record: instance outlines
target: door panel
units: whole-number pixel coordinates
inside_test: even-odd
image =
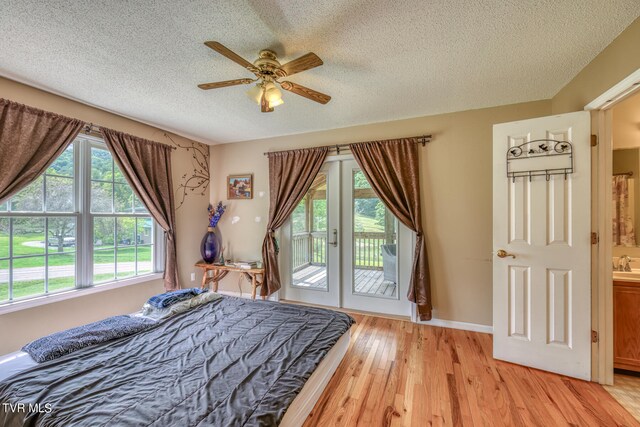
[[[586,111],[504,124],[494,125],[494,173],[493,184],[494,206],[494,253],[501,249],[516,257],[494,258],[494,283],[493,300],[494,322],[494,357],[500,359],[584,379],[590,379],[590,310],[590,117]],[[519,177],[514,180],[506,176],[506,149],[537,139],[551,139],[572,142],[574,174],[562,175]],[[559,157],[544,157],[532,158],[524,155],[537,170],[558,167]]]
[[[355,161],[342,161],[342,222],[344,230],[342,252],[343,265],[342,284],[342,303],[344,308],[388,314],[409,316],[411,308],[406,298],[408,281],[406,277],[406,259],[411,260],[413,254],[407,248],[407,242],[411,248],[412,233],[405,227],[400,225],[396,219],[375,194]]]
[[[340,267],[339,226],[339,194],[340,190],[339,163],[327,163],[318,175],[305,197],[300,203],[283,229],[283,248],[281,256],[284,287],[284,298],[289,300],[336,307],[340,307],[340,288],[339,277]]]

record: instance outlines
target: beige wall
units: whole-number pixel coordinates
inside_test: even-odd
[[[331,144],[419,135],[430,132],[435,139],[420,151],[423,218],[426,230],[433,288],[434,317],[488,325],[492,325],[492,124],[546,115],[551,113],[550,100],[527,103],[345,128],[305,134],[213,146],[211,150],[212,179],[211,196],[213,201],[224,200],[228,205],[228,211],[220,222],[228,255],[238,258],[261,258],[261,248],[268,212],[268,162],[263,152],[268,151]],[[254,172],[256,198],[246,201],[226,201],[225,179],[228,174]],[[225,280],[224,289],[237,290],[236,277]],[[231,225],[231,218],[238,215],[240,221]]]
[[[632,73],[640,68],[640,18],[638,18],[598,55],[565,86],[552,98],[552,113],[560,113],[583,110],[586,105]],[[588,37],[588,29],[585,29],[585,36]]]
[[[136,311],[150,295],[163,291],[162,280],[157,280],[142,284],[116,289],[8,314],[0,315],[0,355],[17,349],[28,341],[46,334],[93,321],[112,315]],[[6,79],[0,78],[0,97],[101,125],[138,136],[165,143],[173,144],[169,137],[178,144],[185,146],[195,144],[208,153],[209,147],[172,134],[167,135],[165,131],[141,123]],[[177,212],[178,260],[182,287],[188,287],[194,285],[190,280],[190,273],[195,270],[192,264],[199,259],[199,241],[206,230],[207,220],[206,208],[208,203],[209,190],[205,189],[205,194],[190,193],[184,204]],[[183,182],[183,175],[192,172],[192,151],[180,148],[175,151],[172,157],[174,188]]]

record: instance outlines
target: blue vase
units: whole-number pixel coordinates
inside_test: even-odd
[[[219,227],[208,227],[207,232],[204,236],[201,243],[201,254],[203,259],[206,263],[210,263],[217,262],[220,258],[222,247],[222,237],[218,228]]]

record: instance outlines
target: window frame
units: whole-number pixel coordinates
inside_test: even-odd
[[[11,271],[15,259],[11,242],[13,234],[13,218],[43,218],[72,217],[76,220],[75,241],[75,286],[57,290],[49,291],[48,275],[49,255],[47,246],[43,255],[45,272],[44,292],[17,298],[13,297],[11,273],[8,279],[8,299],[0,301],[0,313],[11,312],[20,308],[13,307],[18,304],[27,308],[32,306],[69,298],[79,291],[86,295],[88,289],[105,290],[156,279],[163,276],[165,251],[164,232],[149,213],[115,213],[91,213],[91,153],[92,147],[109,151],[104,141],[96,136],[81,134],[74,141],[73,159],[74,165],[73,189],[74,193],[73,212],[46,212],[46,177],[43,186],[43,210],[39,212],[10,212],[7,204],[7,211],[0,212],[0,217],[9,218],[9,247],[7,260]],[[94,263],[93,224],[96,217],[116,218],[120,217],[135,218],[148,218],[152,220],[151,268],[150,272],[117,279],[117,252],[118,242],[114,240],[114,279],[95,283],[93,279]],[[49,237],[45,232],[45,245]]]

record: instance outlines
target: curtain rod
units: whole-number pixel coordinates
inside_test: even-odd
[[[432,140],[432,135],[422,135],[420,136],[416,136],[404,138],[392,138],[395,139],[413,139],[415,143],[420,143],[423,147]],[[348,149],[352,142],[347,144],[339,144],[311,147],[309,148],[318,148],[329,147],[329,152],[335,151],[338,155],[341,149]],[[283,151],[264,152],[263,155],[268,155],[274,153],[283,152],[289,150],[281,150]],[[388,141],[393,139],[382,140],[384,141]],[[364,142],[358,142],[355,144],[362,143]]]
[[[630,172],[616,173],[612,175],[615,176],[628,176],[630,177],[634,175],[634,174],[631,170]]]
[[[101,131],[101,127],[93,124],[94,123],[85,123],[83,130],[85,134],[97,137],[103,138],[102,132]],[[174,150],[177,148],[168,144],[165,144],[158,142],[155,143],[165,145]]]

